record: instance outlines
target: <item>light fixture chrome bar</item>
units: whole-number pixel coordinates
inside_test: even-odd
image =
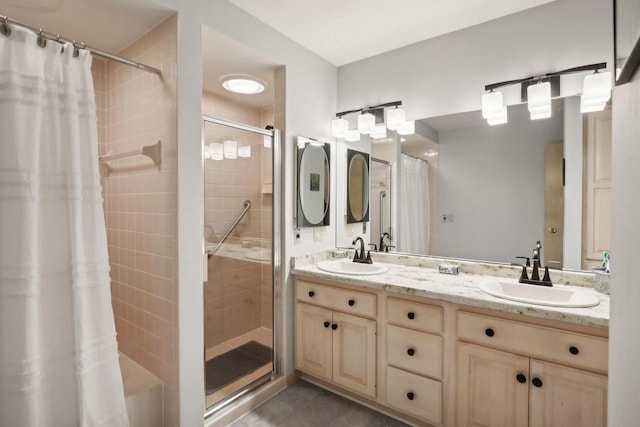
[[[335,117],[340,118],[345,115],[354,113],[363,112],[369,112],[367,111],[378,109],[390,107],[398,107],[402,105],[402,101],[395,101],[372,106],[362,108],[358,109],[344,111],[337,113]]]
[[[546,79],[567,74],[589,71],[595,71],[606,68],[607,64],[608,63],[604,62],[570,68],[556,72],[547,73],[542,75],[532,76],[520,79],[511,80],[485,85],[485,91],[491,91],[501,87],[529,82]]]
[[[0,15],[0,21],[5,24],[9,24],[21,27],[31,31],[45,39],[61,43],[71,43],[76,49],[84,49],[98,56],[127,65],[134,67],[140,70],[150,72],[158,75],[162,75],[161,70],[141,63],[117,56],[93,47],[88,46],[82,43],[69,39],[63,37],[58,34],[51,33],[38,28],[33,27],[2,15]]]

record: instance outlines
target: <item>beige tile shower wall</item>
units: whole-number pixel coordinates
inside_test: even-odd
[[[165,425],[178,426],[177,299],[177,116],[176,108],[177,24],[175,16],[168,19],[120,53],[119,55],[162,69],[162,77],[111,61],[107,62],[105,69],[105,113],[102,121],[104,129],[102,153],[129,151],[162,140],[162,163],[158,169],[147,157],[139,156],[110,162],[114,168],[105,174],[107,228],[112,282],[112,298],[120,350],[153,373],[165,383]],[[98,66],[94,74],[100,75]]]
[[[272,195],[264,192],[271,181],[271,149],[264,147],[262,136],[208,123],[205,127],[205,142],[209,144],[231,139],[237,141],[239,146],[251,146],[251,158],[207,160],[205,164],[205,223],[208,242],[217,242],[228,229],[243,209],[243,200],[251,200],[251,208],[229,238],[238,242],[251,241],[257,247],[271,248]],[[271,322],[264,322],[271,317],[271,294],[272,284],[270,267],[256,262],[231,259],[216,255],[209,262],[209,280],[205,287],[206,316],[205,323],[205,346],[209,348],[263,325],[270,327]],[[204,114],[262,128],[268,124],[272,124],[273,111],[247,107],[211,93],[203,93],[202,109]],[[270,308],[265,313],[265,304]]]

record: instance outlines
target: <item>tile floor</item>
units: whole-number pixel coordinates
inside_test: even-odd
[[[293,385],[287,388],[271,399],[233,423],[231,427],[323,427],[327,426],[342,427],[400,427],[408,425],[313,385],[303,380],[299,380]]]

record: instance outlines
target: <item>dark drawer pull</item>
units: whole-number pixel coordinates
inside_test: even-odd
[[[518,374],[517,374],[516,378],[519,383],[524,383],[528,380],[526,380],[526,376],[520,373]]]
[[[332,330],[336,330],[338,327],[338,325],[336,324],[332,324],[331,326]]]
[[[494,330],[492,328],[488,328],[484,330],[486,331],[485,332],[486,336],[491,337],[493,337],[495,334]]]
[[[314,297],[315,293],[314,291],[309,291],[308,293],[309,297]]]
[[[407,315],[408,319],[413,320],[415,317],[415,313],[413,312],[409,312]]]
[[[350,299],[349,301],[348,299],[348,304],[349,306],[353,306],[355,305],[355,301],[354,299]]]
[[[415,397],[413,392],[409,392],[408,394],[407,392],[407,399],[410,400],[414,400],[414,396]]]
[[[330,322],[326,321],[324,323],[324,327],[327,328],[330,326]]]
[[[533,378],[531,381],[531,382],[534,386],[538,388],[542,387],[543,383],[542,382],[539,378]]]
[[[573,346],[572,345],[569,349],[569,351],[572,355],[576,355],[579,354],[579,349],[577,347]]]
[[[414,356],[415,352],[415,349],[411,348],[407,349],[407,354],[410,356]]]

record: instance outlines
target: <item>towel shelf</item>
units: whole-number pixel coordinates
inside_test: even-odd
[[[157,167],[160,167],[161,161],[161,140],[158,140],[155,144],[144,146],[138,149],[125,152],[117,153],[108,153],[99,157],[99,161],[102,163],[109,161],[114,160],[131,157],[139,155],[143,155],[149,157]]]

